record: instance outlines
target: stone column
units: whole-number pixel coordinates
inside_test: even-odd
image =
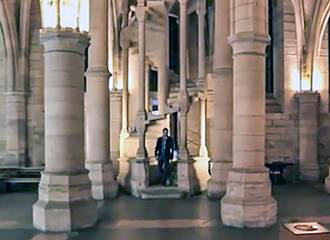
[[[74,32],[42,32],[41,38],[45,51],[44,57],[45,65],[45,169],[42,173],[41,179],[39,185],[39,200],[33,205],[33,222],[35,227],[40,230],[56,232],[67,231],[90,227],[96,222],[97,216],[97,208],[96,201],[92,199],[91,192],[91,183],[88,177],[88,172],[84,167],[84,80],[84,58],[85,50],[89,42],[87,35]]]
[[[206,146],[206,105],[206,100],[207,102],[206,96],[205,96],[207,93],[205,90],[204,94],[206,94],[200,98],[200,123],[200,141],[199,158],[201,158],[209,161],[208,150]]]
[[[150,100],[149,91],[149,82],[150,74],[149,76],[150,72],[149,74],[150,69],[150,65],[146,60],[145,71],[145,110],[148,115],[149,111],[149,105],[150,103],[149,98]]]
[[[6,107],[6,114],[5,112],[6,120],[6,152],[7,152],[4,165],[8,166],[12,166],[16,167],[21,166],[25,166],[27,162],[27,111],[26,113],[27,107],[26,99],[27,95],[25,91],[5,91]]]
[[[165,40],[166,35],[165,37],[164,35],[164,41],[162,45],[163,46],[160,50],[158,72],[158,109],[160,114],[165,114],[166,112],[167,105],[168,87],[168,74],[167,53],[167,43]]]
[[[216,43],[214,49],[213,71],[214,81],[214,93],[213,122],[214,128],[212,132],[213,145],[212,160],[213,164],[211,177],[208,183],[207,193],[210,198],[220,198],[225,194],[228,175],[228,173],[232,166],[232,153],[233,106],[233,69],[232,50],[227,40],[230,33],[230,0],[225,0],[223,1],[215,1],[215,41]]]
[[[141,190],[142,190],[148,187],[149,183],[149,177],[148,160],[147,151],[145,145],[145,134],[146,128],[145,123],[146,119],[145,102],[145,52],[145,37],[146,33],[145,30],[147,10],[145,6],[145,2],[143,0],[139,0],[136,9],[136,16],[138,20],[138,36],[139,60],[138,89],[138,109],[136,119],[136,125],[138,141],[138,147],[136,155],[136,159],[132,161],[131,168],[131,194],[139,198]]]
[[[198,188],[196,179],[194,175],[194,171],[191,158],[187,146],[187,116],[189,109],[189,97],[187,89],[187,24],[187,6],[188,0],[179,0],[180,6],[180,84],[179,103],[180,109],[179,116],[180,122],[179,135],[180,139],[179,144],[179,160],[177,168],[178,174],[178,187],[183,190],[188,194],[191,195],[197,192]]]
[[[196,10],[198,17],[198,84],[202,87],[206,87],[205,70],[205,24],[206,4],[206,0],[198,0]],[[206,96],[208,92],[204,91],[204,95],[200,99],[201,108],[200,109],[201,118],[200,120],[201,124],[200,129],[200,144],[199,157],[207,160],[209,159],[208,155],[208,151],[206,145]]]
[[[205,83],[205,32],[205,23],[206,5],[206,1],[204,0],[198,0],[197,3],[196,12],[198,16],[198,83],[202,85],[202,87]]]
[[[169,48],[168,50],[169,45],[168,36],[169,38],[168,11],[167,6],[165,3],[162,8],[164,28],[164,32],[162,46],[164,46],[159,49],[158,74],[158,105],[159,113],[161,114],[165,114],[167,110],[167,100],[169,88],[168,69],[169,71]]]
[[[128,72],[129,62],[129,51],[130,43],[128,39],[122,38],[121,37],[122,57],[122,64],[121,62],[122,68],[123,87],[122,92],[122,117],[121,121],[122,121],[120,137],[120,157],[124,157],[124,141],[128,136],[128,123],[129,119],[128,112],[129,114],[128,107],[128,99],[129,94],[128,89],[128,78],[129,70]],[[127,27],[128,23],[128,6],[124,3],[123,10],[123,28]]]
[[[318,162],[318,125],[319,103],[319,94],[311,92],[303,92],[295,95],[298,99],[299,119],[299,170],[300,180],[308,182],[316,182],[320,180],[320,174]]]
[[[111,113],[110,116],[110,120],[109,120],[111,128],[107,129],[109,130],[110,140],[110,158],[112,162],[114,170],[114,176],[117,176],[119,172],[119,164],[118,159],[120,156],[120,138],[122,119],[122,92],[120,91],[111,91],[110,94],[110,106],[109,108]]]
[[[90,171],[89,174],[92,184],[92,194],[95,199],[102,200],[106,198],[112,198],[116,196],[118,191],[118,185],[114,178],[113,165],[110,159],[109,142],[109,97],[108,80],[110,76],[107,65],[108,61],[108,28],[107,24],[108,20],[108,0],[98,0],[90,6],[90,10],[91,14],[90,19],[90,27],[91,45],[89,49],[89,67],[86,74],[87,78],[86,107],[86,168]]]
[[[231,8],[232,12],[231,32],[230,43],[233,49],[233,133],[233,169],[228,173],[227,189],[226,194],[221,202],[221,217],[224,225],[238,227],[264,227],[276,223],[277,203],[271,196],[271,185],[268,172],[264,166],[265,156],[265,48],[269,42],[267,18],[267,1],[250,1],[242,5],[240,0],[233,0]]]

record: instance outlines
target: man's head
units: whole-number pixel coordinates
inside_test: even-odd
[[[163,136],[168,136],[168,130],[169,129],[165,128],[162,130]]]

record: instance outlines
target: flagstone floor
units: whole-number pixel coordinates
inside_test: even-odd
[[[223,226],[220,220],[220,201],[210,200],[203,194],[188,199],[170,200],[140,200],[122,193],[117,199],[100,203],[98,224],[93,228],[67,234],[46,234],[33,229],[32,220],[32,205],[37,199],[37,188],[16,188],[16,192],[6,193],[0,193],[0,240],[90,240],[94,239],[125,240],[170,240],[175,239],[186,240],[205,239],[228,240],[278,240],[278,235],[280,224],[293,220],[310,221],[318,221],[330,229],[330,196],[324,192],[321,185],[311,186],[300,184],[294,185],[282,185],[273,187],[273,195],[278,201],[278,221],[276,225],[263,229],[236,229]]]

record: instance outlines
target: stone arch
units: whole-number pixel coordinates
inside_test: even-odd
[[[323,11],[320,16],[319,20],[317,24],[318,28],[317,29],[317,35],[318,37],[315,48],[315,52],[314,54],[318,60],[320,53],[320,49],[323,37],[329,20],[330,14],[330,1],[327,1],[324,7]]]
[[[313,75],[315,64],[319,62],[320,48],[327,23],[330,13],[330,0],[325,1],[321,0],[316,1],[314,7],[314,14],[309,26],[306,26],[304,3],[302,0],[291,0],[294,8],[296,24],[297,40],[297,50],[300,72],[301,74],[303,69],[300,69],[305,66],[306,68],[304,73],[311,76],[311,80],[313,81]]]
[[[4,156],[6,152],[6,139],[5,134],[6,128],[5,124],[6,120],[5,98],[5,94],[4,96],[5,89],[6,75],[6,63],[5,59],[7,53],[6,52],[5,41],[3,32],[1,23],[0,26],[0,132],[3,134],[0,134],[0,162],[2,162],[4,158]]]
[[[305,40],[303,36],[304,36],[304,32],[303,30],[305,26],[304,22],[303,13],[304,9],[302,4],[300,0],[291,0],[294,10],[295,19],[296,27],[297,47],[297,52],[298,66],[300,70],[300,68],[302,63],[301,61],[303,53],[303,47]]]
[[[15,87],[15,82],[18,62],[17,59],[17,53],[18,47],[17,40],[17,36],[15,28],[15,23],[12,21],[10,21],[10,4],[6,1],[0,1],[0,23],[2,27],[3,33],[4,42],[6,50],[6,66],[7,66],[6,70],[7,74],[6,87],[6,91],[14,91]]]

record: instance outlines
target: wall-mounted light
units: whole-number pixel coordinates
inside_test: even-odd
[[[301,90],[301,84],[299,70],[298,72],[297,68],[292,68],[290,73],[291,83],[291,87],[293,91],[298,92]]]
[[[318,66],[315,66],[313,71],[313,75],[312,76],[299,73],[299,71],[295,68],[292,69],[290,74],[291,82],[291,89],[295,91],[296,92],[318,92],[321,90],[322,86],[322,75],[320,70]]]
[[[317,67],[315,67],[313,73],[312,89],[313,91],[320,92],[322,85],[322,75],[320,69]]]
[[[42,23],[43,29],[47,31],[54,30],[72,29],[76,31],[89,31],[89,0],[40,0],[40,4],[42,13]]]

